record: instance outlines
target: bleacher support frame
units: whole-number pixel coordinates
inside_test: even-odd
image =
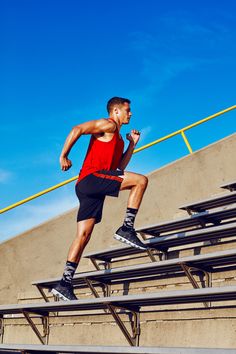
[[[3,316],[0,316],[0,342],[1,344],[3,340],[4,328],[4,321]]]
[[[108,310],[128,342],[132,346],[139,346],[140,326],[140,307],[136,306],[132,307],[133,306],[117,306],[106,304]],[[49,334],[49,312],[36,311],[30,312],[32,311],[27,311],[22,309],[22,314],[41,343],[44,345],[48,344]],[[131,334],[120,317],[117,311],[117,309],[128,311],[131,315],[129,317],[131,328]],[[33,321],[30,313],[38,315],[37,319],[42,319],[43,332],[41,334],[37,326]],[[0,319],[0,344],[2,341],[4,329],[4,320],[2,316]]]
[[[47,343],[48,345],[49,331],[49,313],[47,312],[44,313],[40,312],[39,313],[35,312],[34,313],[41,316],[42,324],[43,328],[43,334],[41,334],[36,325],[33,321],[29,314],[31,312],[29,312],[22,310],[22,313],[32,329],[42,344],[46,345]]]
[[[185,263],[180,263],[180,265],[183,270],[185,274],[188,278],[193,287],[193,288],[197,289],[200,288],[192,273],[192,271],[198,271],[203,272],[206,278],[206,283],[207,287],[211,287],[212,286],[211,281],[212,278],[211,273],[207,272],[206,270],[194,267],[191,266]],[[208,308],[210,307],[210,303],[205,302],[203,303],[206,308]]]
[[[116,311],[116,307],[112,305],[107,305],[107,308],[110,312],[114,319],[116,323],[119,327],[130,345],[133,346],[138,346],[139,341],[140,329],[140,316],[139,309],[138,307],[136,311],[128,307],[129,308],[122,308],[125,310],[129,310],[132,315],[134,320],[130,320],[131,324],[131,328],[132,334],[130,334],[125,325]],[[100,298],[100,297],[97,291],[93,285],[91,280],[85,278],[85,281],[90,289],[92,293],[96,298]],[[107,294],[106,296],[110,296],[110,293],[109,295]],[[102,284],[105,285],[106,287],[106,284]]]
[[[200,288],[192,273],[193,272],[200,272],[204,274],[206,281],[205,280],[206,286],[207,287],[211,287],[212,285],[212,274],[206,270],[202,268],[193,266],[192,265],[185,262],[183,263],[179,263],[182,269],[190,282],[195,289]],[[84,280],[91,292],[95,297],[95,298],[99,298],[100,297],[98,293],[91,280],[85,277],[84,276]],[[100,280],[98,284],[105,288],[104,293],[105,296],[111,296],[111,285],[106,283],[106,282]],[[40,285],[36,284],[36,286],[42,296],[46,302],[50,302],[46,295],[43,289]],[[206,308],[210,308],[210,303],[203,303]],[[106,309],[105,312],[107,312]]]

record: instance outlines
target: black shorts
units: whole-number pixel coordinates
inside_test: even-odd
[[[80,202],[80,205],[77,216],[77,222],[80,221],[92,218],[96,219],[95,224],[99,223],[102,218],[102,213],[104,201],[106,196],[118,197],[120,189],[120,186],[124,178],[118,176],[124,175],[124,170],[99,170],[85,177],[79,182],[75,186],[75,191],[78,198]]]

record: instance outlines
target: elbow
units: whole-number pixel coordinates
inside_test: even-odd
[[[80,125],[77,125],[73,127],[72,130],[72,131],[77,132],[81,132],[81,128]]]
[[[77,137],[81,136],[83,133],[82,129],[80,125],[76,125],[78,126],[74,126],[72,129],[72,134]]]

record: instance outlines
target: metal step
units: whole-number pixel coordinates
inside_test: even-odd
[[[236,286],[229,286],[225,287],[205,288],[198,289],[171,291],[165,291],[135,295],[114,296],[82,300],[63,301],[43,303],[25,304],[18,304],[0,305],[0,315],[13,314],[20,314],[24,312],[45,315],[45,316],[51,312],[80,311],[87,310],[93,310],[106,309],[107,305],[129,309],[137,309],[148,306],[155,306],[177,304],[197,303],[207,301],[215,302],[220,301],[236,301]]]
[[[236,192],[231,192],[220,196],[197,201],[193,203],[180,206],[179,209],[185,210],[190,214],[193,212],[202,212],[210,209],[228,205],[231,204],[236,203]]]
[[[122,282],[125,280],[134,280],[138,278],[140,281],[149,276],[157,275],[169,272],[184,272],[181,265],[183,264],[200,269],[206,269],[210,272],[219,271],[223,268],[224,272],[227,266],[236,265],[236,249],[214,252],[202,255],[191,256],[166,260],[158,262],[135,265],[104,270],[80,273],[76,273],[73,279],[73,285],[75,286],[88,287],[86,280],[99,283],[99,282],[112,284],[112,282]],[[31,284],[42,288],[51,289],[61,278],[55,278],[53,279],[47,279],[35,281]]]
[[[193,227],[203,227],[209,224],[219,224],[221,221],[234,218],[236,217],[236,205],[232,205],[226,209],[221,209],[214,211],[206,211],[183,218],[179,218],[177,219],[151,225],[136,229],[137,232],[147,234],[145,235],[159,236],[161,233],[173,231],[177,231],[181,229]]]
[[[191,231],[181,232],[174,234],[153,238],[144,242],[148,247],[153,248],[159,250],[167,250],[172,247],[177,246],[196,243],[219,238],[232,237],[236,236],[236,222],[232,223],[218,226],[214,226],[202,229],[198,229]],[[107,249],[99,252],[90,252],[83,257],[98,260],[108,262],[115,258],[130,255],[141,253],[145,253],[147,251],[142,251],[132,247],[128,246],[124,246],[111,249]]]
[[[0,352],[6,353],[24,353],[24,354],[40,352],[44,353],[68,353],[91,354],[95,354],[99,353],[106,354],[135,354],[133,353],[142,354],[235,354],[235,349],[215,348],[176,348],[146,347],[112,346],[90,346],[68,345],[41,345],[19,344],[0,344]]]
[[[230,182],[229,182],[221,185],[220,188],[227,189],[229,189],[231,191],[236,191],[236,182],[235,180]]]

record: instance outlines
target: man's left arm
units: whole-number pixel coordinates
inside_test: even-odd
[[[127,166],[133,154],[134,149],[138,142],[140,137],[140,132],[136,130],[132,130],[130,134],[126,134],[126,137],[129,141],[130,142],[128,147],[127,149],[123,155],[121,161],[119,165],[119,169],[124,170]]]

